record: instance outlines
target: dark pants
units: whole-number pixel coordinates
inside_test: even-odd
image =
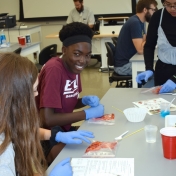
[[[168,64],[164,63],[160,60],[158,58],[158,60],[155,67],[155,75],[154,73],[155,86],[157,86],[162,85],[176,73],[176,65]]]

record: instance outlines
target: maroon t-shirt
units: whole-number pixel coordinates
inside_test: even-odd
[[[39,95],[36,98],[37,107],[38,109],[43,108],[54,108],[56,113],[72,113],[78,101],[79,94],[82,90],[80,78],[80,74],[75,74],[68,71],[64,66],[62,59],[58,58],[59,57],[55,57],[51,59],[43,66],[43,67],[39,75],[39,80],[38,91]],[[69,124],[63,127],[63,128],[68,131],[70,129],[71,125],[72,124]],[[60,124],[55,124],[58,125]]]

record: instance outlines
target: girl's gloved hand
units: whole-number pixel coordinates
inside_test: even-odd
[[[88,105],[92,107],[95,107],[99,105],[99,98],[96,96],[95,96],[89,95],[91,96],[86,96],[82,97],[82,102],[84,105]]]
[[[72,168],[70,164],[70,158],[67,158],[57,164],[50,173],[49,176],[72,176],[73,174]]]
[[[65,132],[58,132],[56,135],[55,139],[57,142],[61,142],[67,144],[81,144],[82,142],[83,141],[84,141],[90,144],[92,142],[85,137],[92,138],[94,138],[94,136],[92,132],[88,131],[78,130],[79,131]]]
[[[99,104],[99,105],[95,107],[91,107],[87,109],[84,110],[86,115],[86,120],[93,118],[95,118],[100,117],[104,115],[104,106],[101,104]]]
[[[169,80],[171,79],[167,80],[165,84],[163,84],[159,92],[160,93],[166,93],[171,92],[176,88],[176,84],[171,80]]]

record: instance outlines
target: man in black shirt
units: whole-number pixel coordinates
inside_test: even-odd
[[[136,81],[140,84],[143,79],[147,82],[148,78],[152,76],[154,72],[153,66],[154,58],[154,53],[155,47],[157,44],[158,50],[158,60],[155,67],[155,72],[154,76],[155,82],[155,86],[162,85],[162,87],[159,93],[170,92],[172,92],[176,87],[176,0],[161,0],[163,4],[164,8],[159,10],[153,14],[149,24],[148,29],[146,41],[146,43],[144,47],[144,58],[146,67],[146,71],[142,73],[141,73],[136,77]]]

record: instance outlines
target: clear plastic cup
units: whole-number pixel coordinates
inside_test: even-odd
[[[144,128],[146,140],[146,142],[151,143],[155,143],[156,141],[156,133],[158,128],[156,127],[158,126],[152,125],[146,125]]]
[[[160,131],[162,139],[163,154],[165,158],[170,159],[176,159],[176,128],[174,127],[164,127],[166,128],[162,128]]]
[[[170,103],[168,102],[162,102],[160,105],[160,116],[164,118],[165,116],[170,114]]]

